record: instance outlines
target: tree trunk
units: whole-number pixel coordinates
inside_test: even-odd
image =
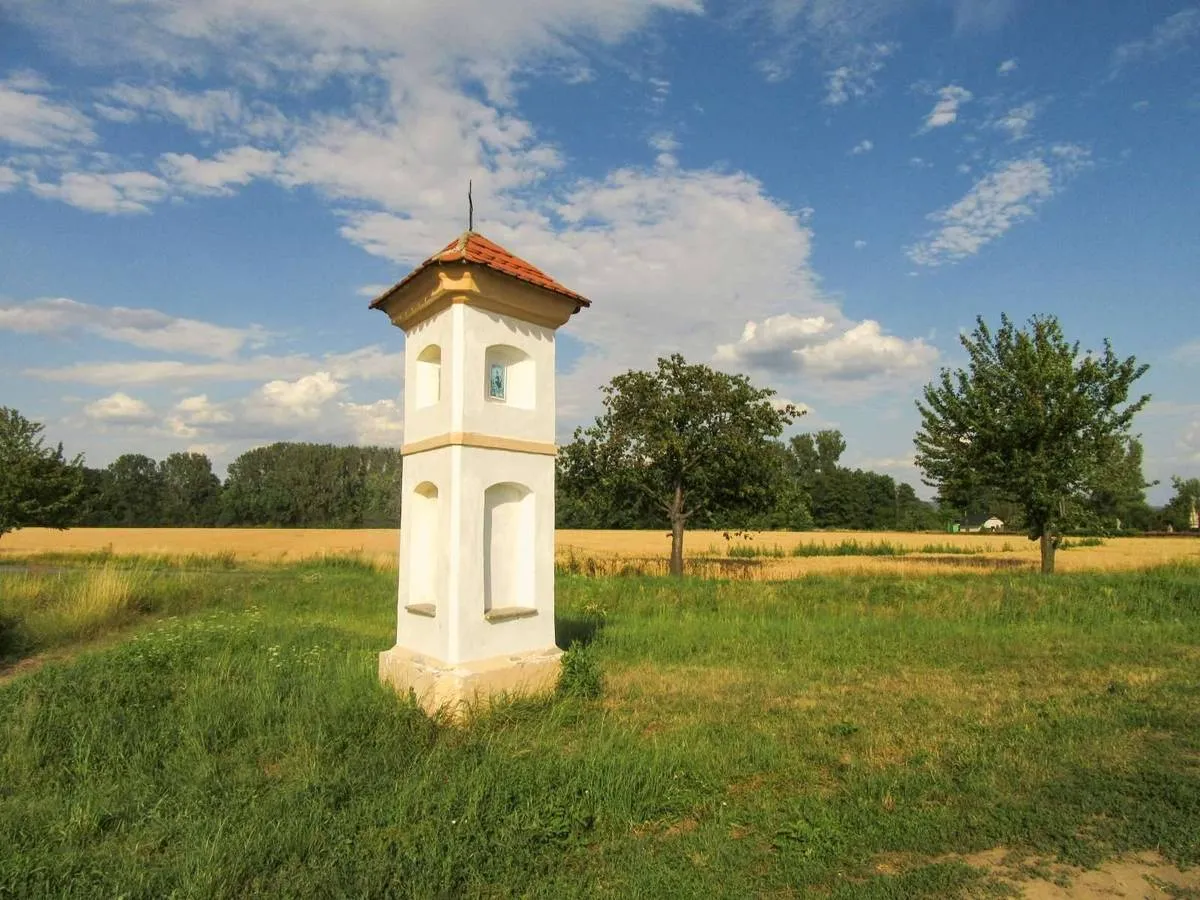
[[[1041,561],[1041,574],[1048,575],[1054,573],[1055,557],[1055,552],[1057,548],[1057,539],[1047,530],[1043,530],[1040,539]]]
[[[683,577],[683,540],[686,517],[683,511],[683,492],[681,484],[676,484],[674,495],[669,512],[672,531],[672,543],[670,563],[670,572],[672,576]]]

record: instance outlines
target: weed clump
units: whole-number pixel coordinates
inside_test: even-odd
[[[581,642],[575,642],[564,652],[561,662],[561,670],[557,688],[558,694],[583,699],[596,699],[603,695],[604,684],[603,673],[598,659],[590,646]]]

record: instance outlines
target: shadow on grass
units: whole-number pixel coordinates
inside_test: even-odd
[[[915,563],[922,564],[937,563],[960,568],[977,568],[1001,570],[1023,570],[1034,571],[1038,566],[1038,562],[1022,559],[960,555],[930,555],[922,554],[911,556],[899,556],[894,558],[895,563]]]
[[[555,643],[561,649],[565,650],[576,644],[584,646],[590,645],[597,637],[604,624],[603,619],[598,616],[580,613],[566,613],[560,612],[555,615]]]

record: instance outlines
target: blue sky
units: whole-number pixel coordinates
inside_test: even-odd
[[[46,423],[49,435],[101,465],[120,453],[203,449],[222,467],[243,449],[276,440],[401,442],[403,338],[366,300],[464,229],[466,181],[474,179],[477,229],[594,300],[560,335],[560,436],[597,413],[602,382],[672,351],[751,377],[810,410],[799,428],[840,427],[850,445],[844,460],[913,481],[914,398],[939,367],[963,362],[956,337],[980,315],[1054,313],[1086,348],[1106,338],[1153,367],[1143,383],[1155,400],[1138,421],[1152,478],[1200,474],[1200,6],[1177,2],[1033,2],[1029,0],[523,0],[407,0],[0,0],[0,401]]]

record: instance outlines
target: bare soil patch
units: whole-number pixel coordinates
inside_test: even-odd
[[[956,857],[971,866],[988,870],[990,887],[1008,888],[1027,900],[1104,900],[1168,898],[1200,898],[1200,868],[1182,871],[1153,852],[1138,853],[1107,862],[1094,869],[1086,869],[1013,854],[1002,847],[963,857]]]

